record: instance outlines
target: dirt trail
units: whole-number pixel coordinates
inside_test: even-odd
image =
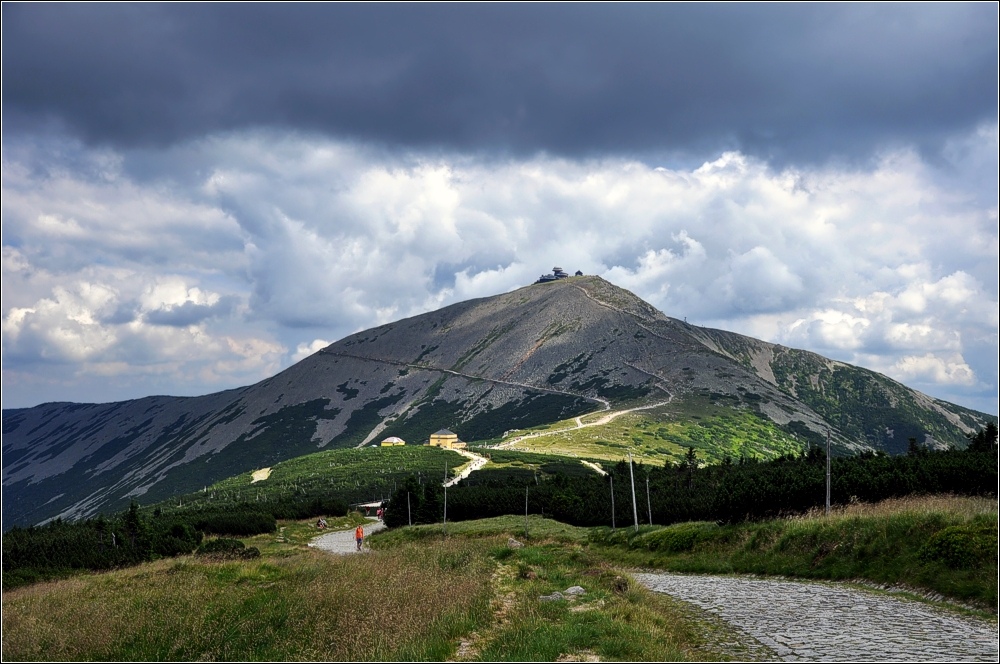
[[[603,425],[608,423],[620,416],[637,411],[652,409],[668,405],[672,399],[672,394],[667,400],[646,405],[620,410],[607,412],[595,421],[583,423],[580,417],[575,418],[575,426],[546,431],[535,432],[514,437],[510,440],[490,447],[494,449],[506,449],[524,440],[553,435],[584,428]]]
[[[506,380],[490,378],[466,373],[451,369],[436,367],[425,364],[405,362],[392,359],[374,357],[324,349],[319,351],[319,353],[340,357],[382,363],[410,368],[418,370],[433,371],[453,375],[475,381],[484,381],[498,385],[509,386],[540,392],[584,399],[600,404],[602,410],[608,410],[611,406],[609,401],[601,397],[584,395],[553,388]],[[369,443],[378,434],[378,429],[370,433],[357,447],[361,447]]]
[[[482,456],[467,450],[453,449],[452,450],[471,460],[470,464],[464,468],[460,474],[448,481],[442,485],[449,487],[453,486],[463,479],[467,478],[471,473],[482,468],[489,460]]]

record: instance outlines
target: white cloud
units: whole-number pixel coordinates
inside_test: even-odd
[[[186,307],[191,305],[217,311],[235,298],[206,292],[177,276],[161,277],[119,269],[94,268],[81,271],[78,281],[68,279],[28,306],[5,308],[3,318],[4,396],[39,393],[46,400],[71,398],[83,401],[123,398],[117,391],[125,383],[132,383],[130,394],[140,396],[161,385],[170,393],[195,394],[233,386],[235,381],[255,382],[283,368],[286,348],[264,332],[225,319],[222,324]],[[21,278],[28,291],[35,290],[30,278]]]
[[[917,380],[947,385],[971,386],[976,384],[976,378],[973,371],[960,355],[955,354],[941,357],[930,354],[920,356],[904,356],[894,363],[893,372],[901,381],[905,382]]]
[[[773,170],[767,163],[729,152],[693,169],[657,167],[626,160],[577,161],[544,157],[492,161],[445,155],[393,155],[317,137],[252,132],[213,137],[142,157],[142,173],[130,173],[130,158],[73,148],[88,169],[74,170],[49,153],[12,149],[3,164],[3,303],[5,379],[12,364],[25,375],[38,362],[88,363],[120,376],[162,372],[161,385],[188,393],[255,380],[347,334],[463,300],[504,292],[531,282],[554,265],[602,276],[646,299],[669,315],[750,334],[876,368],[934,391],[934,386],[981,386],[978,398],[996,386],[997,290],[997,192],[965,191],[952,174],[989,161],[977,140],[997,141],[995,128],[965,142],[956,138],[946,173],[909,150],[887,153],[868,167]]]
[[[816,349],[852,350],[863,346],[865,336],[871,325],[871,321],[862,317],[856,317],[838,310],[828,309],[814,312],[807,318],[797,320],[788,326],[781,338],[783,344],[796,347]]]
[[[757,246],[741,254],[731,256],[726,273],[719,278],[715,284],[730,309],[737,312],[748,313],[791,309],[797,305],[804,290],[802,279],[796,274],[767,248],[762,246]]]
[[[330,345],[334,341],[321,339],[315,339],[309,343],[302,343],[298,344],[294,353],[291,357],[291,362],[297,362],[309,356]]]

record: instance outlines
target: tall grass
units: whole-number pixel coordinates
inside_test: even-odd
[[[446,539],[433,526],[402,529],[372,537],[375,548],[369,555],[334,556],[304,546],[315,530],[304,522],[283,525],[284,531],[246,540],[263,551],[262,557],[251,561],[210,561],[194,556],[159,561],[127,569],[40,584],[3,594],[3,651],[5,660],[64,661],[96,660],[111,661],[340,661],[549,660],[590,657],[650,661],[720,660],[730,656],[706,640],[698,622],[668,600],[638,588],[595,556],[586,541],[586,530],[535,517],[529,521],[529,537],[522,536],[523,519],[503,518],[458,524]],[[575,585],[586,587],[585,595],[542,603],[539,598]],[[517,536],[525,546],[509,546],[509,537]]]
[[[748,652],[739,643],[741,638],[725,626],[715,625],[706,630],[705,617],[692,615],[688,608],[631,583],[627,575],[615,571],[588,545],[588,530],[533,515],[526,522],[523,517],[507,516],[448,524],[448,538],[493,541],[492,556],[497,562],[491,580],[492,589],[491,618],[462,640],[456,656],[460,660],[507,661],[574,661],[578,660],[685,661],[746,659]],[[397,547],[405,542],[438,541],[443,537],[442,524],[409,527],[380,533],[372,538],[373,548]],[[551,601],[540,600],[576,585],[585,588],[584,594]]]
[[[451,649],[451,642],[487,611],[489,594],[489,561],[475,541],[426,543],[365,556],[334,556],[314,550],[299,550],[285,557],[233,562],[208,562],[192,557],[154,562],[140,567],[41,584],[3,594],[3,651],[5,660],[104,660],[129,661],[198,660],[323,660],[328,661],[430,659]]]
[[[395,546],[405,542],[439,539],[446,535],[473,538],[503,535],[526,541],[585,542],[588,536],[588,529],[570,525],[536,515],[530,515],[526,520],[524,516],[505,515],[496,517],[467,521],[420,525],[404,528],[380,532],[371,539],[372,547],[383,548]]]
[[[997,608],[997,501],[993,499],[951,496],[917,496],[869,504],[854,504],[835,509],[827,517],[823,510],[784,519],[722,526],[710,522],[684,523],[662,528],[642,528],[638,534],[625,530],[596,529],[591,533],[593,541],[610,546],[605,553],[622,563],[688,572],[711,573],[752,573],[834,580],[865,580],[880,584],[908,586],[919,591],[977,605],[995,613]]]
[[[596,660],[655,661],[720,661],[745,654],[705,641],[702,621],[684,613],[677,605],[630,582],[629,578],[610,567],[584,543],[554,540],[543,536],[540,542],[520,548],[499,547],[494,553],[500,564],[494,576],[493,622],[478,631],[470,644],[471,658],[487,661],[579,661]],[[581,586],[585,592],[580,595],[567,594],[561,599],[541,601],[557,592],[564,593],[573,586]],[[729,643],[740,638],[731,634],[724,641]]]

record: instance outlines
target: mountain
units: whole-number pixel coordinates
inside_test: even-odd
[[[636,296],[597,277],[569,277],[455,305],[351,335],[256,385],[198,397],[155,396],[111,404],[48,403],[32,408],[3,410],[3,527],[60,517],[77,518],[124,507],[133,498],[147,503],[199,489],[212,482],[324,448],[359,446],[394,434],[417,444],[442,427],[452,428],[466,441],[498,440],[507,431],[551,423],[602,409],[646,408],[642,434],[663,439],[650,453],[680,456],[687,441],[695,441],[709,459],[723,454],[770,456],[831,438],[841,454],[871,449],[905,452],[911,437],[928,446],[965,445],[965,436],[995,417],[936,400],[871,371],[725,331],[700,328],[666,316]]]

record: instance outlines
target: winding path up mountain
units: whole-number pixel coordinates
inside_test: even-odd
[[[453,449],[456,452],[470,459],[470,463],[455,477],[443,484],[446,488],[453,486],[462,480],[466,478],[473,472],[482,468],[489,460],[482,456],[467,450]]]
[[[672,396],[665,401],[606,413],[598,419],[592,422],[583,423],[580,417],[575,417],[575,426],[546,431],[534,432],[515,437],[508,441],[487,447],[494,449],[506,449],[523,440],[558,434],[579,429],[607,424],[618,417],[636,411],[652,409],[667,405],[672,401]]]
[[[553,388],[545,387],[518,382],[486,377],[420,363],[412,363],[395,360],[348,353],[326,349],[322,349],[317,353],[341,357],[388,364],[420,370],[432,371],[454,375],[468,379],[509,386],[589,400],[601,404],[605,409],[610,408],[610,403],[605,399]]]
[[[400,366],[420,370],[433,371],[450,374],[468,379],[548,393],[575,398],[580,398],[600,404],[603,410],[609,410],[611,406],[610,402],[604,398],[584,395],[554,388],[542,387],[519,382],[490,378],[469,374],[451,369],[447,369],[424,364],[412,363],[395,360],[334,351],[327,349],[321,349],[319,353],[333,356]],[[357,447],[362,447],[370,443],[377,433],[379,426],[370,434],[365,437]]]

